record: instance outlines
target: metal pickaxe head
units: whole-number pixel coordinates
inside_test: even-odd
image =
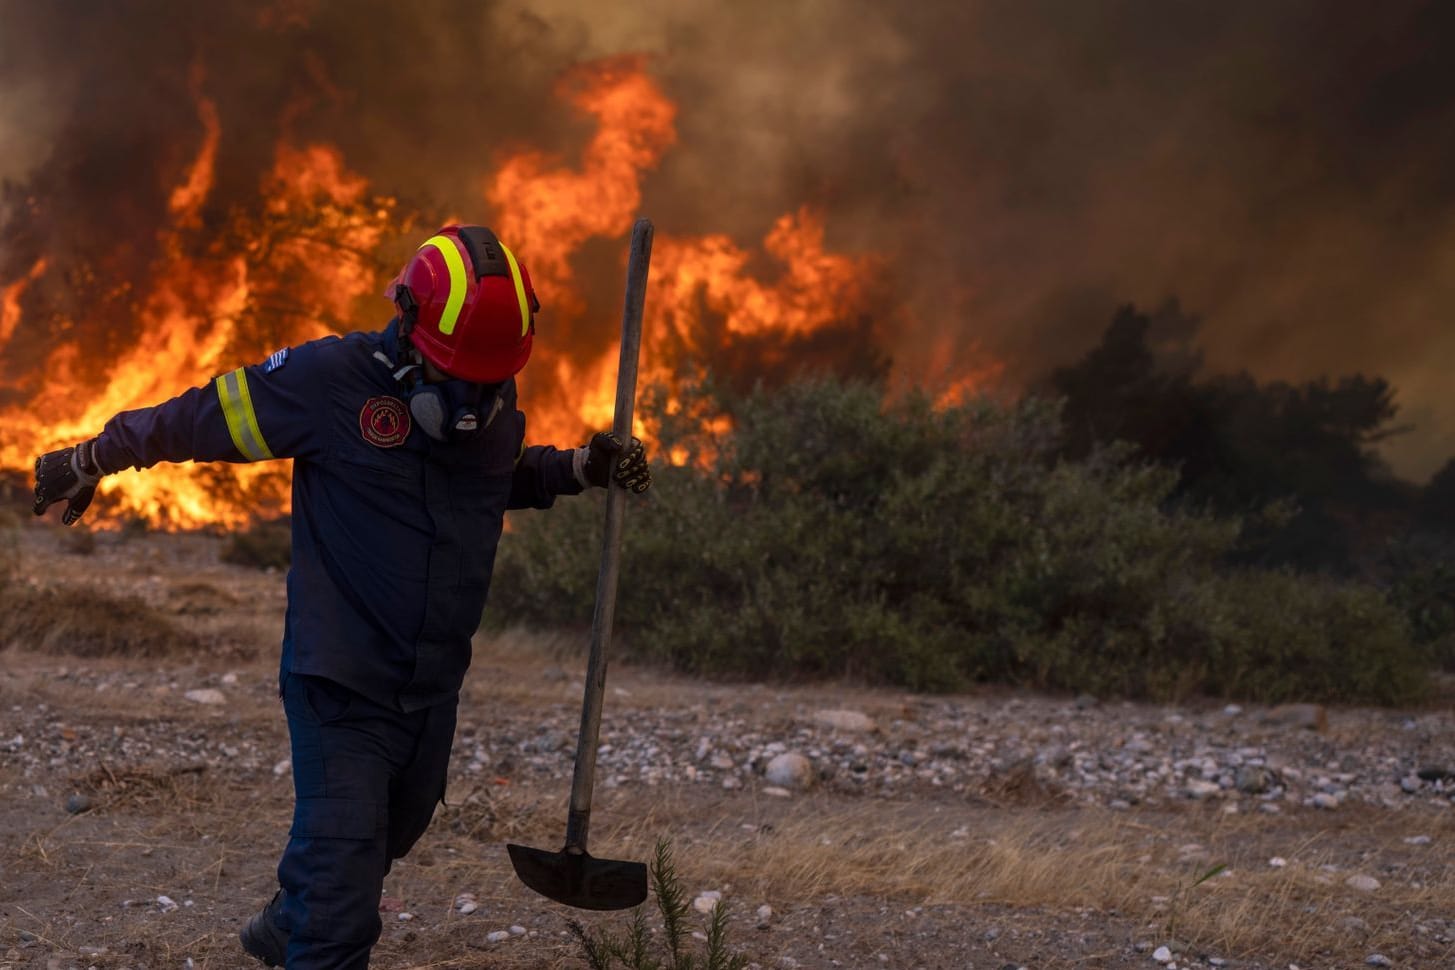
[[[645,901],[648,891],[647,865],[637,862],[596,859],[584,851],[565,848],[556,853],[515,844],[508,844],[507,849],[516,873],[525,885],[545,897],[574,908],[605,911],[631,908]]]

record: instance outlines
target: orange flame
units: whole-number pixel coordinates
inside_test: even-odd
[[[200,246],[202,216],[214,185],[222,129],[216,106],[204,96],[200,68],[191,76],[202,137],[189,168],[170,193],[160,255],[136,306],[139,339],[113,362],[100,386],[82,372],[91,354],[73,339],[57,343],[44,363],[44,388],[25,405],[0,407],[0,467],[28,471],[35,454],[89,437],[118,411],[151,405],[279,348],[342,329],[362,297],[377,297],[383,278],[375,261],[394,215],[394,200],[376,197],[333,146],[282,142],[258,188],[264,202],[226,228],[239,241]],[[676,108],[649,75],[643,57],[619,57],[577,67],[562,78],[556,94],[596,126],[574,164],[527,147],[505,157],[481,187],[495,227],[527,264],[545,309],[534,357],[521,378],[531,441],[570,445],[612,422],[617,358],[614,340],[621,295],[586,297],[572,261],[593,238],[621,241],[642,206],[643,183],[676,140]],[[777,218],[756,247],[746,247],[719,233],[695,237],[664,232],[655,240],[640,381],[669,388],[666,413],[701,428],[701,439],[662,457],[677,463],[702,460],[732,428],[723,415],[688,413],[672,390],[732,341],[749,341],[764,357],[787,357],[795,342],[867,314],[880,257],[830,252],[823,213],[806,205]],[[288,465],[274,462],[257,465],[170,465],[108,477],[101,486],[114,516],[140,516],[165,527],[236,526],[262,515],[287,511]],[[0,293],[0,349],[20,324],[27,291],[54,266],[43,257]],[[940,403],[954,403],[994,373],[994,364],[977,372],[930,375],[949,388]],[[589,326],[605,330],[585,348],[558,336]],[[634,432],[650,438],[640,415]],[[611,309],[600,324],[587,317]],[[851,356],[861,348],[835,348]]]
[[[565,77],[557,91],[579,111],[595,118],[598,128],[574,169],[530,149],[506,159],[486,187],[485,196],[495,210],[497,229],[519,250],[552,317],[578,316],[587,303],[576,287],[570,260],[589,238],[620,238],[640,209],[642,181],[676,139],[674,106],[646,72],[642,57],[621,57],[577,68]],[[755,256],[721,234],[695,238],[659,236],[654,243],[640,381],[672,384],[684,355],[700,359],[714,348],[701,345],[703,312],[722,316],[730,333],[800,335],[845,318],[863,304],[869,259],[825,252],[823,215],[806,207],[778,219],[763,241],[763,250],[783,268],[777,280],[764,283],[749,272]],[[554,393],[528,401],[533,431],[544,440],[569,441],[612,422],[617,351],[611,347],[593,358],[543,340],[521,383],[528,388],[544,370]],[[633,432],[647,438],[647,429],[639,417]]]
[[[4,348],[9,342],[21,319],[21,311],[20,302],[27,288],[47,271],[47,260],[43,257],[36,261],[26,275],[6,287],[0,294],[0,349]]]
[[[187,178],[174,188],[169,199],[169,208],[176,226],[191,226],[197,223],[200,210],[211,191],[214,179],[216,161],[221,135],[221,124],[215,102],[200,93],[204,75],[199,65],[194,65],[189,77],[199,117],[204,129],[203,143],[189,170]]]
[[[367,183],[347,171],[337,150],[324,146],[278,146],[274,165],[260,186],[268,201],[263,227],[240,254],[190,253],[197,244],[191,233],[213,184],[220,128],[213,103],[199,96],[198,109],[205,138],[184,178],[169,196],[170,220],[150,288],[137,309],[139,340],[112,363],[104,387],[86,387],[75,366],[84,349],[73,341],[57,345],[44,364],[47,381],[30,403],[0,413],[8,434],[0,445],[0,467],[28,470],[34,455],[93,436],[116,412],[155,404],[237,365],[238,358],[258,360],[278,345],[298,343],[330,333],[324,319],[344,315],[353,301],[376,288],[364,254],[377,248],[389,216],[387,199],[374,208],[363,206]],[[198,466],[162,464],[142,473],[124,472],[104,479],[97,491],[111,500],[101,518],[140,517],[161,527],[235,526],[288,509],[288,468],[279,464]],[[44,259],[27,276],[5,290],[3,328],[6,337],[19,322],[23,288],[46,271]],[[285,305],[291,315],[278,327],[245,326],[247,319]],[[347,237],[356,249],[340,253],[332,240]],[[276,345],[259,343],[257,330],[275,335]]]
[[[574,170],[553,165],[550,157],[529,149],[506,160],[487,184],[485,195],[497,214],[496,226],[502,238],[530,258],[531,279],[543,301],[578,312],[582,305],[572,289],[571,255],[590,237],[618,237],[637,213],[641,198],[640,184],[643,173],[657,165],[665,151],[675,142],[675,107],[645,73],[642,57],[619,57],[579,67],[564,76],[556,91],[582,113],[595,117],[598,129],[583,152],[581,167]]]

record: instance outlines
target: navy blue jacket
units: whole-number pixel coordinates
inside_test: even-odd
[[[502,391],[502,407],[485,429],[463,443],[437,443],[412,422],[396,372],[399,352],[396,323],[381,332],[323,338],[273,355],[267,362],[233,371],[155,407],[124,412],[109,420],[97,443],[96,460],[108,472],[166,461],[246,461],[293,458],[292,553],[281,671],[328,677],[382,704],[409,711],[452,697],[462,682],[485,601],[506,509],[551,506],[555,496],[583,491],[572,470],[572,452],[547,446],[524,447],[525,417],[517,407],[513,380]]]

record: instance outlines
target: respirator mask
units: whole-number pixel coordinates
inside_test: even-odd
[[[489,426],[503,406],[501,394],[505,383],[485,384],[455,379],[433,382],[426,381],[423,364],[415,361],[395,372],[395,378],[405,385],[404,397],[413,421],[433,440],[456,443],[470,439]]]
[[[467,440],[486,428],[501,408],[500,384],[488,385],[456,380],[432,383],[418,379],[405,397],[413,420],[434,440],[455,442]]]

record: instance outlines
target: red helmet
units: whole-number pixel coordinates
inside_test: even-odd
[[[400,312],[401,334],[431,363],[452,378],[481,383],[495,383],[511,377],[524,366],[531,352],[538,303],[526,268],[486,227],[449,225],[424,242],[387,290]]]

